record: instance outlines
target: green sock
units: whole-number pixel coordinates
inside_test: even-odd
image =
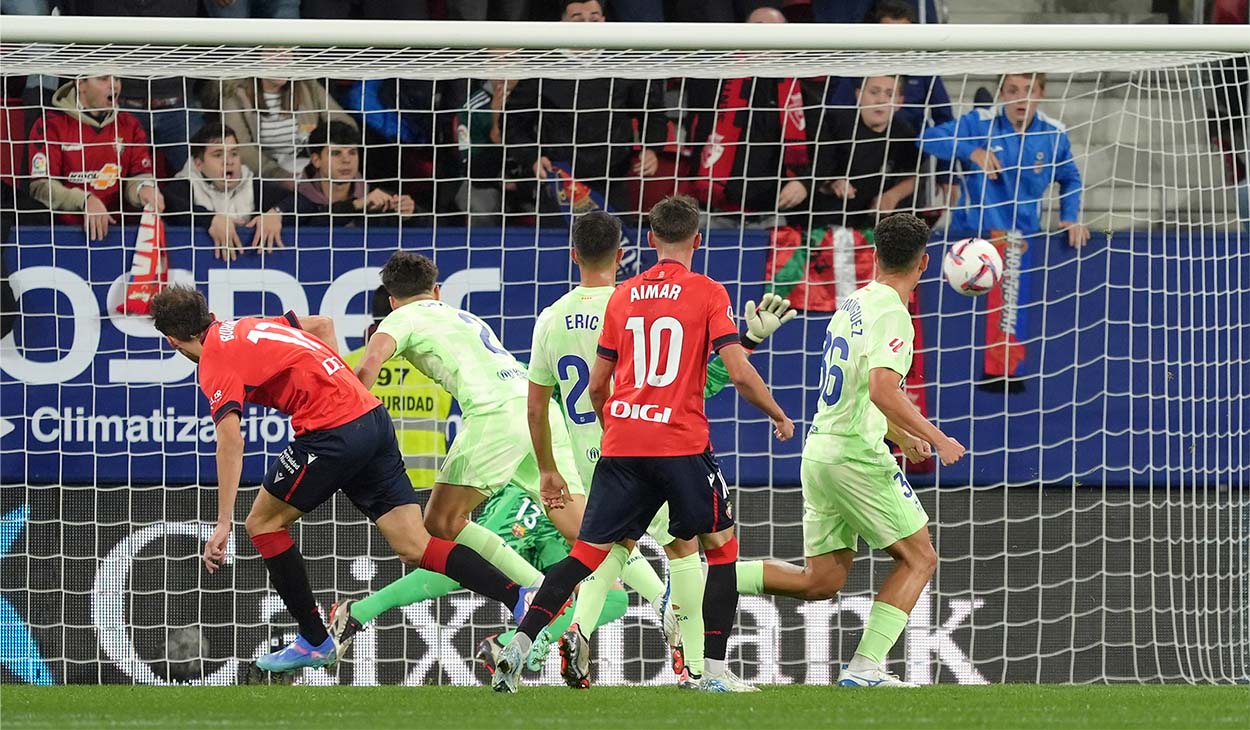
[[[764,561],[754,560],[756,561],[738,561],[736,565],[737,591],[740,595],[761,595],[764,591]]]
[[[543,575],[514,550],[505,543],[503,539],[489,529],[470,521],[466,525],[456,537],[455,542],[473,550],[498,569],[511,580],[522,586],[534,586]]]
[[[702,609],[705,581],[700,557],[697,552],[688,556],[669,561],[669,580],[671,588],[670,600],[681,627],[684,659],[692,673],[702,675],[704,668],[704,625]]]
[[[648,602],[656,605],[662,597],[666,589],[665,584],[659,577],[649,562],[635,547],[628,557],[620,576],[625,584]]]
[[[362,624],[366,624],[387,610],[445,596],[461,587],[458,583],[445,575],[422,569],[416,569],[374,593],[352,605],[351,616]]]
[[[628,608],[628,595],[626,591],[619,589],[613,589],[607,594],[603,608],[593,627],[594,628],[610,623],[624,616]],[[547,628],[551,636],[557,638],[565,632],[573,622],[572,616],[573,610],[566,610]],[[503,634],[498,638],[502,645],[508,644],[516,633],[514,629]],[[571,608],[576,608],[579,602],[575,601]]]
[[[869,619],[860,642],[855,653],[877,664],[881,664],[901,634],[908,621],[908,614],[897,607],[875,600],[870,611]]]
[[[571,614],[570,622],[578,624],[584,635],[590,636],[596,626],[595,622],[605,605],[606,598],[622,571],[629,553],[624,546],[614,545],[603,563],[589,576],[582,581],[578,590],[576,603],[572,611],[566,610],[565,614]]]

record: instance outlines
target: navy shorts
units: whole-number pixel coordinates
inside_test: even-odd
[[[666,501],[669,505],[669,533],[678,539],[691,539],[697,535],[715,533],[734,525],[727,487],[712,451],[700,454],[670,457],[602,457],[596,465],[579,539],[592,544],[614,543],[624,539],[636,540],[643,535],[658,510]]]
[[[295,438],[270,467],[262,484],[269,493],[305,513],[310,512],[331,498],[340,489],[372,522],[399,505],[418,504],[418,497],[407,474],[391,417],[384,406],[380,405],[367,413],[341,426],[325,430],[309,432]]]

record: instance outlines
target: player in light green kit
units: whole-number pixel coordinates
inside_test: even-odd
[[[621,224],[613,215],[594,211],[577,218],[572,229],[572,257],[580,269],[581,284],[541,312],[536,322],[529,371],[529,425],[544,492],[568,494],[567,472],[553,455],[550,404],[555,391],[573,444],[578,473],[573,475],[589,486],[599,454],[603,431],[591,406],[587,390],[591,365],[595,360],[602,318],[615,286],[615,276],[621,256]],[[638,579],[640,570],[655,576],[643,555],[616,545],[600,568],[581,583],[573,613],[573,625],[561,636],[562,673],[569,687],[589,687],[589,630],[594,628],[607,592],[618,576],[652,603],[668,601],[677,617],[676,627],[665,626],[680,687],[697,689],[703,661],[702,611],[704,579],[696,541],[677,540],[667,533],[668,513],[666,505],[651,524],[647,533],[663,547],[669,562],[669,591],[662,582]],[[751,350],[796,314],[788,301],[770,294],[758,311],[753,302],[747,304],[748,331],[742,343]],[[709,366],[705,398],[719,392],[729,381],[724,366],[717,357]]]
[[[397,352],[459,401],[463,424],[443,463],[425,512],[425,526],[437,535],[470,547],[527,590],[541,582],[541,573],[493,532],[468,520],[469,513],[487,498],[513,482],[538,501],[539,474],[525,425],[526,369],[501,344],[489,326],[471,313],[446,305],[438,299],[437,269],[429,258],[400,250],[385,265],[380,274],[393,308],[370,339],[356,372],[366,387],[371,387],[384,363]],[[561,427],[554,441],[556,459],[571,469],[576,469],[567,432]],[[552,522],[567,539],[574,540],[580,525],[580,514],[553,514]],[[569,486],[574,494],[586,493],[578,477]]]
[[[951,465],[963,456],[965,448],[922,417],[900,388],[911,365],[914,330],[906,303],[927,267],[929,227],[917,217],[902,212],[880,220],[875,230],[877,277],[846,300],[831,320],[826,333],[817,411],[803,449],[801,475],[804,503],[804,541],[806,564],[803,568],[779,561],[738,562],[738,592],[746,594],[771,593],[815,601],[832,597],[845,584],[861,535],[871,548],[885,550],[896,563],[876,595],[863,636],[849,665],[841,666],[840,686],[912,686],[885,670],[884,659],[904,629],[910,612],[936,567],[937,559],[927,528],[928,517],[883,440],[887,438],[898,444],[913,463],[929,458],[932,444],[943,464]]]

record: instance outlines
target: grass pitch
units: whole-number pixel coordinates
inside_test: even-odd
[[[1168,686],[1063,687],[1014,685],[979,687],[936,686],[911,690],[860,690],[804,686],[770,687],[751,695],[707,695],[670,688],[604,687],[582,692],[552,687],[525,688],[516,696],[495,695],[485,688],[417,687],[280,687],[170,688],[121,686],[37,687],[7,685],[0,688],[0,722],[5,730],[32,728],[335,728],[391,728],[445,730],[456,728],[525,728],[587,730],[598,728],[676,728],[698,730],[826,728],[844,730],[863,728],[994,728],[1199,728],[1246,727],[1250,709],[1250,687]]]

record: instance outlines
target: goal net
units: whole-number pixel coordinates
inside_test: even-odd
[[[6,92],[0,131],[5,298],[0,380],[0,682],[233,683],[245,680],[244,665],[295,631],[239,523],[225,568],[209,575],[198,558],[216,517],[213,427],[189,363],[170,350],[140,312],[146,291],[172,281],[201,287],[219,318],[291,310],[334,317],[341,352],[357,354],[372,323],[379,268],[397,247],[430,254],[440,267],[443,299],[476,313],[524,361],[537,313],[577,283],[567,235],[576,214],[606,208],[625,222],[624,276],[652,263],[644,212],[666,194],[693,195],[707,215],[695,267],[725,284],[736,307],[777,290],[803,311],[751,357],[801,430],[815,413],[824,331],[840,300],[873,277],[872,226],[883,211],[910,210],[933,224],[930,267],[910,305],[918,335],[907,390],[919,409],[969,448],[956,467],[907,466],[907,478],[927,508],[940,565],[889,660],[911,682],[1244,682],[1250,679],[1250,305],[1246,37],[1214,28],[1010,27],[505,25],[5,18],[0,54]],[[764,683],[829,683],[853,651],[889,558],[863,548],[840,595],[816,602],[744,596],[729,658],[742,677]],[[306,683],[483,683],[473,649],[506,624],[499,607],[465,592],[381,614],[336,671],[306,671]],[[713,442],[731,485],[744,558],[803,559],[800,438],[778,445],[765,419],[729,390],[708,400]],[[294,531],[323,611],[338,597],[363,597],[406,571],[364,517],[341,498],[304,517]],[[459,423],[458,408],[434,386],[396,365],[377,386],[397,422],[413,482],[427,488]],[[652,612],[634,596],[626,618],[595,633],[596,683],[672,682]],[[946,286],[938,264],[948,242],[978,235],[1004,252],[1002,285],[973,300]],[[264,472],[291,435],[283,416],[249,406],[240,522]],[[571,369],[558,389],[565,400],[580,387]],[[531,514],[517,514],[513,536],[533,527]],[[161,202],[159,222],[139,209]]]

